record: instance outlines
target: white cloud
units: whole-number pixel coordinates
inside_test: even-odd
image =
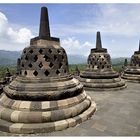
[[[68,38],[61,41],[61,46],[65,49],[68,54],[81,55],[83,55],[88,56],[91,48],[94,47],[92,46],[94,45],[89,42],[80,43],[80,41],[74,38]]]
[[[140,38],[140,29],[139,31],[140,25],[140,14],[139,16],[140,10],[140,4],[98,4],[98,8],[95,9],[94,7],[92,8],[88,11],[86,7],[85,8],[86,12],[82,11],[84,13],[88,13],[88,20],[80,20],[80,16],[76,21],[78,21],[71,24],[61,24],[53,25],[53,33],[58,36],[61,36],[65,38],[65,36],[78,36],[84,38],[84,37],[90,41],[90,36],[93,37],[93,42],[95,39],[95,35],[97,31],[101,31],[103,47],[108,49],[109,54],[110,53],[111,57],[130,57],[134,52],[134,51],[138,50],[138,41]],[[78,41],[80,45],[76,51],[77,54],[82,54],[87,55],[87,51],[88,53],[90,52],[90,48],[89,47],[86,51],[85,48],[80,47],[82,46],[81,39],[78,40],[80,41]],[[66,52],[75,53],[74,49],[72,47],[74,44],[69,41],[69,43],[67,39],[67,44],[71,43],[71,48],[67,49],[68,51]],[[95,11],[96,9],[96,16],[92,15]],[[92,44],[92,48],[96,47],[94,46],[96,45]],[[75,44],[75,49],[76,49],[76,45]],[[83,51],[79,51],[82,50],[83,48]],[[82,15],[85,16],[87,15]]]
[[[99,5],[102,15],[99,20],[99,17],[98,19],[98,23],[100,28],[104,30],[102,31],[107,34],[129,36],[129,37],[132,36],[132,37],[135,36],[140,35],[140,31],[138,30],[139,28],[140,18],[139,14],[140,10],[139,5],[135,4],[102,4],[103,5]]]
[[[57,20],[55,25],[51,25],[51,35],[62,38],[61,44],[63,48],[65,48],[68,54],[83,55],[87,56],[90,52],[90,49],[95,47],[95,44],[90,42],[95,41],[95,35],[97,31],[101,31],[103,47],[108,49],[108,51],[112,57],[131,56],[134,51],[138,49],[138,40],[140,36],[139,24],[140,22],[140,4],[98,4],[98,7],[89,9],[87,9],[85,5],[85,11],[82,9],[83,16],[87,16],[87,20],[80,20],[80,15],[78,19],[74,19],[70,24],[63,22],[63,24],[57,24]],[[21,27],[19,24],[17,27],[13,26],[11,27],[9,22],[7,18],[4,14],[0,12],[0,49],[15,50],[21,50],[29,44],[30,38],[32,38],[32,34],[31,30],[25,27]],[[35,25],[30,25],[32,30],[34,34],[38,33],[38,26],[34,30]],[[76,9],[81,13],[80,9]],[[96,12],[96,16],[94,16],[94,12]],[[67,38],[72,36],[74,38]],[[90,41],[91,37],[93,39]],[[78,35],[78,39],[76,38]],[[87,43],[86,38],[88,41]]]
[[[5,36],[7,31],[8,21],[8,20],[4,14],[0,12],[0,37]]]
[[[31,32],[28,28],[24,27],[22,27],[18,29],[14,29],[14,27],[10,27],[10,23],[9,23],[7,18],[1,11],[0,13],[0,49],[9,50],[22,50],[29,42],[31,37],[33,37],[32,33]],[[7,44],[11,43],[10,44],[10,45]],[[8,48],[10,47],[11,45],[11,48]],[[8,45],[9,47],[7,47]]]
[[[83,13],[87,13],[87,15],[82,15],[84,16],[88,16],[88,20],[80,20],[80,16],[76,23],[75,21],[74,24],[59,24],[53,25],[53,32],[56,34],[61,35],[59,36],[71,35],[73,36],[78,34],[85,35],[91,35],[99,30],[100,31],[106,35],[114,35],[131,37],[138,36],[140,35],[139,25],[140,21],[140,14],[139,16],[140,10],[140,5],[138,4],[98,4],[98,9],[96,8],[91,8],[88,12],[86,7],[85,10],[87,12],[82,11]],[[97,13],[96,16],[97,17],[93,16],[93,14],[95,11]]]
[[[7,33],[13,42],[14,41],[16,43],[25,43],[29,42],[29,40],[32,36],[32,34],[30,30],[26,28],[22,28],[17,31],[15,31],[10,27],[9,29],[8,27]]]

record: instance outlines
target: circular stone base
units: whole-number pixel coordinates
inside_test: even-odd
[[[86,93],[83,89],[83,85],[76,79],[69,75],[62,77],[56,77],[48,78],[43,80],[39,78],[33,78],[31,79],[22,77],[18,77],[5,87],[2,94],[0,96],[0,131],[4,131],[14,133],[39,133],[50,132],[58,130],[62,130],[69,127],[74,126],[79,123],[87,119],[93,114],[96,109],[96,105]]]
[[[127,85],[125,85],[121,87],[111,88],[96,88],[88,87],[84,87],[85,90],[92,91],[112,91],[119,90],[123,89],[127,87]]]
[[[19,100],[36,101],[44,101],[49,100],[47,101],[63,99],[71,97],[76,95],[82,92],[83,88],[83,84],[82,86],[79,81],[70,75],[67,76],[59,77],[53,78],[53,77],[45,79],[35,78],[26,78],[18,76],[8,85],[3,89],[5,94],[9,97],[13,99]]]
[[[95,110],[96,106],[95,103],[92,103],[88,109],[82,113],[74,117],[63,120],[53,122],[45,123],[15,123],[9,122],[4,120],[0,120],[0,130],[3,131],[13,133],[32,134],[30,133],[46,133],[50,132],[63,130],[70,127],[73,127],[82,122],[86,120],[92,116],[96,109]]]
[[[13,133],[25,133],[23,134],[30,133],[44,133],[49,132],[66,129],[66,128],[71,127],[86,120],[95,112],[96,108],[96,104],[92,101],[90,97],[86,95],[85,91],[83,91],[83,92],[76,96],[70,98],[62,99],[64,100],[48,101],[30,101],[14,100],[10,98],[3,93],[1,94],[0,101],[0,131],[3,131]]]
[[[131,74],[123,73],[121,77],[122,78],[126,81],[129,82],[136,83],[140,83],[140,75],[138,74]]]
[[[79,79],[82,84],[84,85],[84,89],[86,90],[99,91],[105,91],[114,90],[118,90],[126,88],[127,86],[125,82],[125,81],[118,77],[119,78],[107,79],[94,79],[82,78],[80,77]]]

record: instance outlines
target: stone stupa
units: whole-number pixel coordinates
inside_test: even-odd
[[[127,68],[128,64],[128,62],[126,58],[124,61],[124,64],[122,68],[125,69]]]
[[[14,77],[10,72],[8,68],[6,68],[6,73],[5,71],[4,77],[0,82],[0,95],[3,91],[3,87],[10,83],[14,78]]]
[[[130,63],[130,65],[127,64],[127,65],[124,64],[125,69],[124,67],[123,72],[121,77],[126,80],[130,82],[140,82],[140,41],[139,43],[139,50],[134,52],[134,53],[131,58]]]
[[[97,32],[96,41],[96,48],[92,49],[87,61],[88,65],[87,69],[82,73],[81,74],[79,79],[82,83],[84,85],[85,89],[98,91],[110,90],[114,90],[121,89],[126,87],[124,80],[122,80],[117,72],[113,71],[111,63],[111,59],[109,54],[107,53],[107,49],[103,48],[102,47],[101,39],[100,34],[100,32]]]
[[[59,38],[51,37],[50,32],[48,16],[48,12],[46,7],[41,7],[41,14],[39,36],[34,38],[30,42],[30,46],[25,48],[22,53],[20,60],[18,58],[18,63],[17,70],[18,76],[7,86],[3,90],[3,92],[0,97],[0,131],[4,131],[12,133],[45,133],[54,131],[61,130],[71,127],[86,120],[92,116],[96,109],[96,105],[86,93],[83,89],[83,87],[78,80],[73,78],[69,73],[67,55],[64,49],[60,45]]]

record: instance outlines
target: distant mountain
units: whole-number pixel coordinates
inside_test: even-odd
[[[0,50],[0,66],[15,65],[16,65],[17,61],[17,58],[19,58],[21,54],[21,51],[10,51]],[[82,64],[87,63],[87,58],[85,56],[81,55],[69,55],[68,53],[68,58],[69,64]],[[121,58],[112,58],[112,64],[115,65],[122,64],[124,63],[124,59],[126,59],[123,57],[119,57]],[[128,61],[130,61],[130,58],[128,58],[127,57]]]
[[[18,58],[20,57],[21,53],[20,51],[10,51],[0,50],[0,66],[15,65],[16,65],[17,59]],[[81,55],[68,55],[68,58],[69,64],[77,64],[86,63],[86,57]]]
[[[16,64],[17,60],[18,57],[19,59],[21,52],[19,51],[10,51],[0,50],[0,66],[14,65]]]
[[[0,58],[10,58],[11,59],[12,58],[14,60],[18,58],[19,56],[20,58],[21,51],[10,51],[0,50]]]
[[[124,64],[124,61],[126,58],[128,62],[130,62],[130,58],[122,57],[118,57],[120,58],[114,58],[110,59],[112,60],[112,65],[120,65]]]
[[[69,64],[82,64],[87,62],[87,58],[85,56],[81,55],[69,55],[68,53],[68,58]]]

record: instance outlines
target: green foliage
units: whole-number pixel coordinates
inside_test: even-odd
[[[118,64],[116,64],[112,66],[114,71],[121,72],[122,69],[122,65],[124,64],[120,63]],[[69,65],[69,70],[71,74],[74,74],[75,73],[76,65],[72,64]],[[86,64],[77,64],[78,67],[80,71],[81,72],[85,70],[87,66]]]
[[[71,74],[74,74],[75,72],[76,66],[78,66],[78,68],[80,71],[81,72],[85,70],[87,66],[86,64],[76,64],[78,65],[74,64],[70,64],[69,66],[69,70]]]
[[[119,72],[119,74],[122,70],[122,65],[115,65],[114,67],[113,65],[113,70]]]
[[[6,69],[9,68],[10,73],[13,75],[16,73],[16,66],[0,66],[0,80],[2,80],[4,78],[7,71]]]

